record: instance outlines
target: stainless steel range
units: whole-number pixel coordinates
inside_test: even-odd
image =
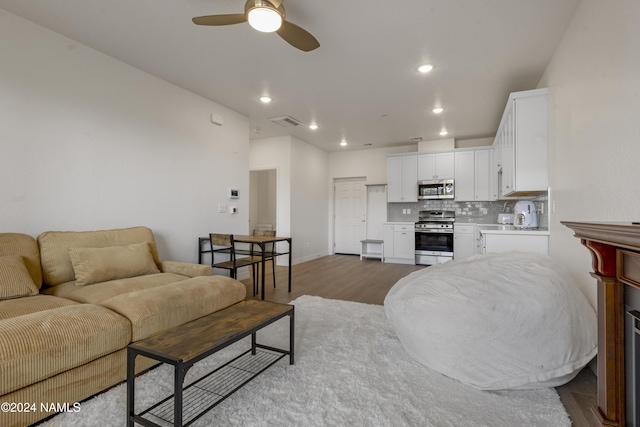
[[[419,265],[430,265],[447,262],[453,259],[453,230],[455,219],[455,211],[419,211],[419,220],[415,224],[415,262]]]

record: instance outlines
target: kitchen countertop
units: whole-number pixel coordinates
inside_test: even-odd
[[[534,235],[550,235],[549,230],[545,228],[525,229],[521,229],[517,228],[512,225],[492,224],[477,224],[478,230],[483,234],[514,234],[519,235],[523,234]]]

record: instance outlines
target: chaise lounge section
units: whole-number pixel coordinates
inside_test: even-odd
[[[14,403],[15,412],[0,411],[0,426],[26,426],[47,417],[66,404],[73,410],[73,404],[124,381],[126,377],[126,346],[160,331],[186,323],[244,300],[246,292],[245,284],[224,276],[211,276],[211,266],[159,260],[152,231],[144,226],[123,229],[75,232],[44,232],[36,240],[26,234],[0,232],[0,402]],[[135,365],[139,371],[152,367],[155,362],[143,358]]]

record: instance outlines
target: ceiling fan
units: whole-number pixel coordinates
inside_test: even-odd
[[[266,32],[275,32],[288,43],[294,47],[306,52],[313,50],[319,47],[320,45],[316,38],[308,32],[300,27],[285,20],[285,10],[282,4],[283,0],[247,0],[244,13],[236,14],[213,15],[196,17],[191,20],[197,25],[216,26],[229,25],[247,22],[254,28],[259,31]]]

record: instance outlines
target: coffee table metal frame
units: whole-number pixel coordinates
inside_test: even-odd
[[[290,364],[294,365],[294,306],[261,301],[247,300],[184,325],[156,334],[151,337],[129,345],[127,349],[127,426],[132,427],[137,423],[147,427],[163,427],[143,416],[150,414],[171,423],[170,416],[173,415],[173,427],[188,426],[278,361],[288,355]],[[247,303],[255,309],[257,304],[277,305],[282,307],[277,313],[256,319],[247,324],[245,328],[234,333],[220,341],[219,337],[213,335],[210,340],[216,343],[193,356],[184,359],[175,355],[170,351],[158,351],[158,343],[162,344],[166,337],[180,335],[181,330],[187,330],[194,322],[221,321],[231,309],[237,315]],[[135,358],[140,355],[148,357],[163,363],[174,365],[174,394],[169,396],[139,413],[135,414]],[[248,336],[251,335],[251,348],[220,367],[183,388],[185,377],[189,369],[197,362]],[[256,332],[285,316],[289,316],[290,337],[289,350],[275,348],[257,343]],[[188,415],[187,420],[183,423],[184,407],[191,404],[199,406],[197,412]],[[189,342],[185,340],[184,345],[188,346]]]

